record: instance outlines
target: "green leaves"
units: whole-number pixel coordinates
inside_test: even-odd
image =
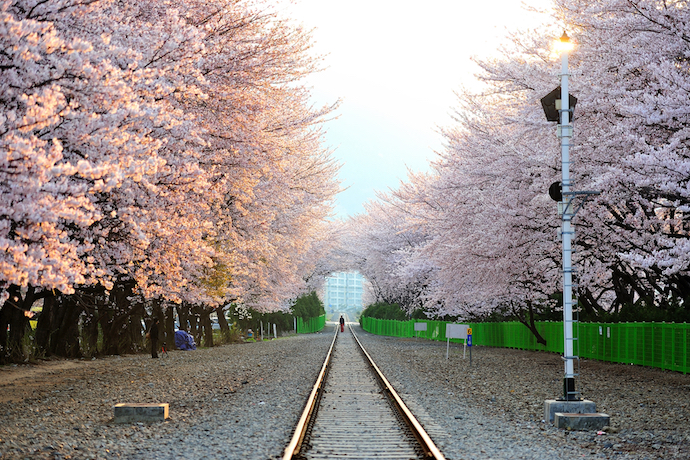
[[[311,293],[300,296],[295,302],[291,309],[294,315],[300,317],[305,320],[325,314],[325,309],[322,301],[317,296],[316,292],[312,291]]]

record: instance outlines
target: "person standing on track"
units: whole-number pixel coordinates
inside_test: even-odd
[[[339,320],[341,332],[344,332],[344,329],[345,321],[342,315],[341,315]]]

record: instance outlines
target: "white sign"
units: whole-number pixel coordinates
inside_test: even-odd
[[[465,349],[467,345],[467,335],[469,325],[457,324],[451,323],[447,323],[446,326],[447,348],[447,352],[446,356],[447,360],[449,356],[449,342],[451,338],[458,339],[464,339],[463,354],[463,359],[465,355]]]
[[[426,331],[427,329],[427,323],[423,322],[416,322],[418,323],[414,323],[414,331]]]
[[[469,325],[457,324],[452,323],[448,323],[446,326],[446,335],[447,339],[467,339],[467,330],[469,327]]]

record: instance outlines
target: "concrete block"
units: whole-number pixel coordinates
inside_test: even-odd
[[[578,413],[565,413],[557,412],[555,415],[555,425],[559,428],[581,431],[598,431],[610,424],[610,419],[609,415],[602,413],[586,413],[582,414]]]
[[[115,423],[152,422],[156,422],[163,421],[169,417],[169,407],[168,403],[121,403],[113,406],[114,412],[114,419]]]
[[[596,406],[594,402],[587,400],[576,401],[554,400],[545,400],[544,405],[544,420],[548,423],[553,423],[555,414],[556,412],[569,413],[596,413]]]

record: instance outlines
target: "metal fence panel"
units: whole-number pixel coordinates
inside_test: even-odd
[[[690,343],[690,323],[577,323],[574,331],[575,339],[575,352],[582,358],[639,365],[689,373],[688,350]],[[546,351],[563,354],[563,338],[564,334],[562,322],[536,322],[536,328],[546,341],[546,346],[537,343],[536,338],[524,325],[518,322],[503,322],[499,323],[468,323],[473,331],[473,345]],[[363,317],[360,322],[364,330],[371,333],[399,337],[415,337],[446,342],[445,331],[446,322],[429,320],[421,321],[403,321],[385,320]],[[427,322],[427,331],[414,331],[414,322]],[[462,339],[451,339],[452,342],[462,342]]]
[[[312,333],[320,331],[325,327],[326,320],[325,315],[320,315],[322,316],[309,318],[306,322],[301,317],[297,317],[296,320],[297,328],[296,332],[301,334]]]

